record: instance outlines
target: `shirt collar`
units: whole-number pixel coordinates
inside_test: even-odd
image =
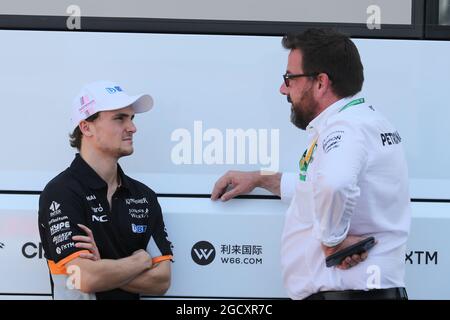
[[[120,178],[120,188],[124,188],[129,189],[129,185],[130,186],[128,177],[125,175],[120,165],[118,164],[117,163],[118,169],[118,174]]]
[[[324,110],[310,122],[306,129],[309,134],[320,132],[323,127],[328,119],[332,116],[338,113],[342,108],[353,100],[358,99],[357,95],[351,97],[343,98],[335,102],[329,106]]]
[[[88,184],[88,186],[94,189],[98,189],[107,188],[107,184],[95,171],[81,156],[78,152],[70,166],[71,170],[76,173],[76,177],[79,177],[84,182]],[[129,189],[129,184],[128,177],[124,173],[119,164],[118,165],[118,174],[120,178],[121,184],[121,188]]]

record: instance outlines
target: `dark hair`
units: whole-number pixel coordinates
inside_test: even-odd
[[[79,150],[81,149],[82,135],[83,135],[78,125],[69,136],[70,146]],[[94,114],[85,119],[85,121],[92,122],[99,117],[99,112],[98,112]]]
[[[303,64],[303,73],[326,73],[331,80],[332,89],[338,97],[343,98],[353,96],[361,90],[364,81],[363,68],[358,50],[349,37],[336,31],[329,29],[316,29],[312,28],[298,34],[289,34],[283,37],[282,42],[283,47],[290,50],[297,49],[301,49]]]

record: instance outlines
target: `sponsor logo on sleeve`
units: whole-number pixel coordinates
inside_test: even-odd
[[[50,210],[50,217],[53,217],[62,213],[61,209],[58,208],[60,208],[60,204],[53,200],[49,208]]]
[[[58,245],[60,243],[68,240],[71,239],[72,233],[72,231],[70,231],[54,236],[52,239],[53,244]]]
[[[66,221],[64,222],[60,222],[51,226],[50,229],[50,235],[52,236],[59,232],[62,232],[70,229],[70,221]]]
[[[63,217],[58,217],[51,219],[48,223],[49,227],[50,226],[56,223],[63,221],[68,220],[68,216],[61,216]]]
[[[343,139],[344,131],[335,131],[331,133],[323,140],[322,144],[323,150],[326,154],[327,153],[331,150],[339,147],[342,140]]]
[[[67,250],[67,249],[75,247],[75,243],[73,242],[69,242],[71,243],[64,244],[60,246],[56,247],[56,253],[59,255],[63,253],[63,251]]]
[[[398,132],[396,130],[395,132],[389,133],[381,133],[380,135],[383,147],[384,146],[389,145],[398,144],[401,142],[401,138]]]

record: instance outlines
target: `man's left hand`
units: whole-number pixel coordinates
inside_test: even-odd
[[[343,242],[334,247],[328,247],[322,244],[322,248],[324,252],[326,257],[327,257],[336,252],[352,245],[366,238],[365,237],[348,235]],[[346,270],[352,267],[365,260],[369,252],[365,251],[360,254],[356,254],[347,257],[338,265],[336,267],[342,270]]]

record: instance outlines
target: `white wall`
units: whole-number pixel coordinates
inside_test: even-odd
[[[171,287],[167,293],[168,297],[204,297],[279,298],[286,297],[281,278],[279,247],[284,218],[283,212],[288,208],[278,200],[247,200],[239,199],[224,203],[215,203],[207,199],[159,198],[170,239],[174,245],[173,279]],[[0,298],[22,298],[27,296],[14,297],[10,294],[28,294],[34,298],[49,298],[51,293],[47,266],[39,249],[39,236],[37,226],[37,216],[38,196],[30,195],[0,195],[0,241],[5,245],[0,251]],[[450,299],[450,278],[448,274],[450,259],[446,236],[450,227],[450,204],[422,204],[414,203],[411,236],[408,242],[406,265],[406,285],[410,299]],[[199,241],[208,241],[215,247],[215,258],[210,264],[202,266],[195,263],[191,257],[192,246]],[[222,252],[221,247],[230,245],[260,247],[260,254],[252,251],[247,254],[241,254]],[[235,259],[233,264],[230,258]]]
[[[118,81],[132,93],[149,92],[155,97],[155,107],[151,112],[137,117],[138,131],[135,142],[136,155],[122,160],[129,173],[146,181],[161,193],[208,193],[216,176],[228,169],[259,169],[262,165],[175,165],[171,159],[172,148],[178,143],[171,141],[171,134],[175,129],[186,128],[194,135],[194,120],[203,121],[203,130],[217,127],[224,135],[226,129],[278,129],[280,137],[280,171],[297,171],[297,162],[305,147],[305,135],[289,123],[290,108],[284,97],[278,93],[287,58],[287,51],[281,48],[279,37],[132,34],[110,33],[83,33],[24,31],[0,31],[2,71],[0,86],[3,121],[0,131],[3,137],[0,161],[0,190],[40,190],[50,178],[66,167],[71,160],[74,152],[68,145],[70,103],[83,83],[99,79],[112,79]],[[446,85],[450,82],[450,43],[444,41],[370,40],[356,41],[363,60],[366,80],[362,93],[396,125],[403,139],[410,170],[412,197],[450,198],[450,171],[446,169],[450,159],[450,150],[445,146],[450,133],[448,103],[450,95]],[[192,174],[198,177],[203,183],[192,185]]]

